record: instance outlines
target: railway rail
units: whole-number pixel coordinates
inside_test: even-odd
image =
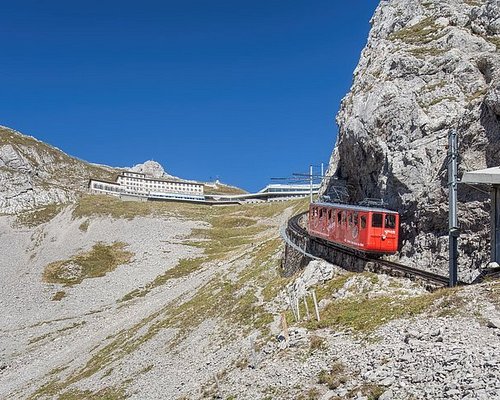
[[[303,250],[303,254],[309,257],[312,254],[327,261],[332,262],[339,265],[343,265],[346,269],[360,272],[367,271],[382,273],[398,277],[405,277],[421,281],[427,288],[432,290],[442,287],[447,286],[449,281],[449,277],[411,267],[381,258],[371,256],[357,250],[338,245],[316,237],[310,236],[306,229],[300,223],[302,219],[308,212],[306,211],[289,219],[285,233],[290,241]]]

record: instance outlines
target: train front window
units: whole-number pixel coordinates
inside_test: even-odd
[[[382,214],[378,213],[373,213],[372,216],[372,227],[380,228],[382,227],[383,217],[382,219]]]
[[[385,228],[389,228],[391,229],[395,228],[396,223],[396,219],[395,215],[391,214],[386,214],[385,217]]]

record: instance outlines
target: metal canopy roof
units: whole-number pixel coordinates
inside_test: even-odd
[[[475,171],[465,172],[461,180],[462,183],[475,184],[483,184],[500,185],[500,166],[498,167],[494,167]]]

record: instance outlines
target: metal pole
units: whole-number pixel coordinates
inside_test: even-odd
[[[452,287],[457,285],[458,262],[458,238],[460,234],[458,225],[457,204],[457,184],[458,180],[457,173],[457,165],[458,151],[456,130],[452,129],[449,133],[448,166],[449,207],[449,286]]]
[[[496,262],[500,264],[500,185],[493,185],[492,190],[492,200],[491,204],[492,212],[492,220],[491,249],[491,261]]]
[[[312,204],[313,200],[313,167],[314,166],[310,165],[310,201]]]

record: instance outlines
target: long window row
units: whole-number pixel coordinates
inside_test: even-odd
[[[339,210],[320,208],[313,208],[313,219],[319,218],[320,221],[327,219],[329,225],[332,224],[334,229],[336,225],[343,225],[351,227],[359,225],[363,230],[367,225],[367,218],[368,214],[364,212],[361,216],[357,211]],[[396,225],[396,216],[392,214],[374,213],[372,215],[371,227],[380,228],[394,229]]]

